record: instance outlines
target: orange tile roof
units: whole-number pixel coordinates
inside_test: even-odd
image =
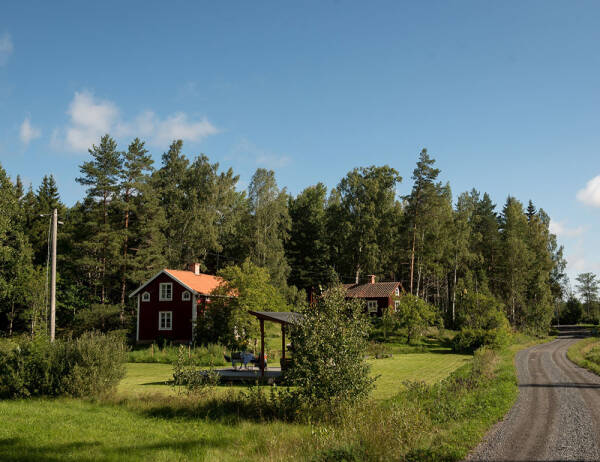
[[[217,287],[224,283],[223,279],[219,277],[202,273],[197,275],[193,271],[181,270],[165,269],[164,271],[190,288],[201,294],[209,295]]]

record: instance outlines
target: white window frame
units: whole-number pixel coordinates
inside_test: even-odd
[[[169,282],[167,283],[160,283],[159,286],[159,301],[172,301],[173,295],[173,284]],[[170,293],[168,294],[168,298],[165,296],[163,296],[163,287],[167,287],[170,288],[166,291]]]
[[[150,293],[146,291],[142,293],[141,300],[143,302],[149,302],[150,300]]]
[[[396,287],[395,292],[395,296],[399,296],[400,295],[400,291],[399,287]]]
[[[399,300],[395,300],[394,303],[394,311],[397,311],[400,305],[400,301]]]
[[[372,313],[377,313],[378,311],[378,304],[377,300],[367,300],[367,309],[369,314]]]
[[[191,299],[191,293],[188,291],[186,290],[182,292],[182,301],[190,301]]]
[[[173,312],[171,311],[159,311],[158,326],[158,330],[163,331],[172,331],[173,321],[172,322],[173,316],[172,317]],[[165,321],[164,324],[164,328],[163,325],[163,320]]]

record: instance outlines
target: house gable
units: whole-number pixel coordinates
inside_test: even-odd
[[[159,337],[167,338],[173,341],[182,342],[188,342],[192,340],[192,325],[193,311],[196,307],[196,300],[197,296],[194,292],[187,300],[183,295],[186,291],[189,295],[191,290],[166,272],[161,272],[143,286],[143,292],[136,291],[142,301],[142,294],[149,294],[150,300],[139,303],[138,320],[138,328],[137,339],[141,342],[150,342],[155,340]],[[163,288],[163,297],[161,297],[161,285],[170,284],[170,297],[166,297]]]

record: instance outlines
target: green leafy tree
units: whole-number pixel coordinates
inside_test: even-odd
[[[338,205],[330,210],[336,213],[338,221],[336,234],[340,241],[339,245],[341,252],[341,272],[352,273],[359,279],[361,273],[374,274],[386,274],[385,268],[392,267],[394,225],[398,222],[394,219],[400,211],[396,199],[396,186],[402,180],[396,170],[388,166],[371,166],[352,170],[340,182],[337,187]]]
[[[421,337],[428,327],[435,325],[439,319],[437,314],[435,308],[419,297],[407,294],[400,298],[399,306],[396,309],[396,314],[398,321],[400,327],[406,329],[407,337],[407,343],[409,344],[413,341],[417,340]]]
[[[577,283],[576,288],[583,300],[583,305],[588,319],[591,319],[593,314],[593,307],[598,300],[599,286],[599,282],[597,276],[589,271],[585,273],[580,273],[576,278]]]
[[[302,313],[303,317],[298,323],[291,326],[291,341],[294,347],[293,365],[287,376],[292,384],[297,387],[295,392],[299,402],[307,407],[320,409],[329,413],[334,413],[344,407],[353,405],[367,398],[373,387],[374,379],[369,376],[369,364],[365,361],[370,324],[361,303],[355,300],[345,300],[345,291],[340,285],[328,290],[313,304],[305,307]]]
[[[219,271],[219,276],[223,278],[224,284],[215,290],[209,304],[203,308],[204,314],[195,328],[197,341],[202,344],[215,343],[221,343],[235,349],[248,347],[258,336],[258,323],[255,317],[248,314],[248,311],[286,311],[288,307],[284,298],[278,289],[272,285],[268,270],[253,264],[250,260],[246,260],[240,266],[236,265],[229,266]]]
[[[256,265],[267,268],[271,277],[273,284],[281,288],[285,288],[290,269],[285,257],[284,244],[289,235],[290,221],[287,204],[287,192],[278,188],[273,170],[257,169],[251,180],[248,190],[250,206],[250,218],[247,231],[249,240],[250,258]]]
[[[509,326],[508,321],[504,313],[504,308],[503,304],[491,295],[487,294],[471,292],[467,292],[460,295],[459,300],[460,310],[457,317],[457,323],[456,327],[460,329],[465,328],[490,330],[491,329],[508,329]]]
[[[516,325],[522,322],[527,300],[527,288],[529,277],[529,263],[532,258],[527,244],[528,224],[526,216],[523,211],[522,204],[513,197],[509,197],[504,207],[501,219],[501,234],[502,244],[501,265],[502,289],[511,322]]]

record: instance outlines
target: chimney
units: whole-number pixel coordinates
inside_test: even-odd
[[[199,275],[200,273],[200,263],[190,263],[188,266],[188,270],[194,272],[195,275]]]
[[[375,282],[376,276],[374,275],[369,275],[370,279],[370,284],[375,284]]]

